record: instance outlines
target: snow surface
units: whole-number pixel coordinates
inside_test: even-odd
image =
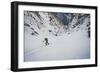
[[[66,35],[60,36],[45,36],[48,37],[50,45],[46,46],[43,44],[44,36],[41,36],[37,37],[31,36],[29,35],[25,36],[26,41],[25,46],[25,61],[35,61],[50,60],[59,60],[74,59],[85,59],[90,57],[90,40],[87,38],[85,33],[81,31],[77,31],[79,32],[75,32],[70,35],[64,34]]]
[[[86,27],[89,21],[89,18],[85,18],[84,20],[84,24],[83,22],[82,25],[75,27],[77,28],[72,28],[71,26],[76,24],[74,23],[77,23],[78,17],[76,16],[74,17],[72,22],[70,22],[71,24],[70,28],[69,28],[70,30],[74,29],[74,31],[68,31],[72,33],[69,34],[67,30],[67,33],[66,30],[62,27],[66,27],[66,26],[62,24],[64,23],[59,22],[59,19],[50,14],[46,12],[39,12],[39,13],[41,17],[41,20],[38,16],[37,17],[35,13],[30,12],[35,19],[33,19],[33,18],[29,16],[25,16],[25,20],[24,22],[28,24],[31,24],[30,27],[25,26],[24,28],[25,31],[24,36],[25,34],[24,41],[24,59],[25,63],[27,61],[40,61],[61,60],[79,59],[85,59],[90,58],[90,38],[88,36],[87,31],[87,27]],[[31,35],[31,32],[35,32],[29,28],[31,27],[35,29],[34,30],[39,34],[37,35]],[[50,44],[46,46],[44,40],[44,38],[48,38],[48,41]],[[48,33],[48,29],[52,30],[52,34],[49,32]],[[50,18],[48,17],[52,17],[54,21],[50,21]],[[56,33],[60,36],[57,36],[53,35],[54,34]],[[49,24],[52,23],[53,23],[53,26]],[[60,31],[59,34],[57,32],[58,30]],[[56,30],[53,28],[56,27]],[[79,30],[78,28],[79,26],[80,28]],[[77,17],[77,19],[74,18]],[[40,23],[42,22],[43,24]],[[37,27],[39,26],[40,28]]]

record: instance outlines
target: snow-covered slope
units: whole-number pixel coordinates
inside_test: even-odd
[[[24,11],[24,28],[25,34],[24,32],[25,38],[25,40],[24,45],[25,43],[24,60],[27,61],[34,61],[57,60],[74,59],[83,59],[90,58],[90,15],[88,14],[70,13],[62,13],[44,12],[40,12],[28,11]],[[45,42],[47,42],[43,39],[47,38],[48,40],[49,45],[45,45]]]

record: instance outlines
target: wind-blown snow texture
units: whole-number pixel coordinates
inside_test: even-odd
[[[24,60],[25,62],[32,61],[39,61],[62,60],[79,59],[86,59],[90,58],[90,14],[76,13],[65,13],[47,12],[29,11],[24,11]],[[47,38],[47,40],[44,39]],[[49,44],[46,44],[47,43]]]

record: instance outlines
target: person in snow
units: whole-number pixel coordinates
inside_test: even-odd
[[[48,38],[44,38],[45,46],[49,45]]]

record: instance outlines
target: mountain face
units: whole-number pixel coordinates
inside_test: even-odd
[[[76,13],[65,13],[47,12],[29,11],[24,11],[24,61],[29,61],[27,62],[34,61],[42,61],[59,60],[67,60],[74,59],[89,59],[90,57],[90,14]]]
[[[60,13],[50,12],[46,12],[30,11],[24,11],[24,24],[25,28],[24,26],[26,32],[29,32],[27,33],[35,36],[42,35],[48,35],[59,36],[65,34],[71,34],[73,32],[78,31],[82,30],[80,31],[86,31],[89,38],[90,36],[90,16],[89,14],[75,13]]]

